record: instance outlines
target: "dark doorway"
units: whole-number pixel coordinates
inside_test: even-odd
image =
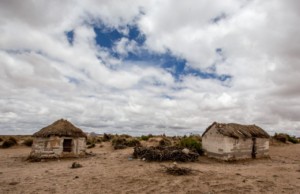
[[[64,139],[63,144],[63,152],[71,152],[72,150],[72,139]]]
[[[256,138],[252,138],[252,143],[253,141],[252,148],[252,158],[256,158],[257,151]]]

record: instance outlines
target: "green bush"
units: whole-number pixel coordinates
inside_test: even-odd
[[[291,136],[287,135],[289,136],[287,137],[289,142],[290,142],[294,144],[300,143],[299,142],[299,141],[295,136]]]
[[[139,140],[135,138],[130,138],[126,140],[126,145],[129,147],[133,147],[141,145]]]
[[[142,135],[141,138],[141,140],[148,141],[150,137],[148,136]]]
[[[201,155],[203,155],[203,151],[201,141],[198,141],[200,140],[192,136],[189,137],[186,137],[181,139],[179,143],[179,146],[190,149],[196,151]]]
[[[33,139],[31,138],[27,138],[29,139],[24,140],[23,144],[29,147],[31,147],[33,143]]]

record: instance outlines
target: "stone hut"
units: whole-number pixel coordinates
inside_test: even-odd
[[[261,158],[269,156],[269,137],[268,133],[261,128],[255,125],[244,125],[232,123],[227,124],[219,123],[214,122],[208,127],[202,135],[202,146],[207,156],[213,158],[224,160],[235,160],[253,158]]]
[[[34,139],[33,141],[32,150],[30,156],[36,158],[53,158],[72,157],[76,157],[85,155],[86,144],[86,140],[87,136],[82,130],[74,126],[73,124],[66,120],[61,119],[48,126],[43,128],[39,131],[33,134]]]

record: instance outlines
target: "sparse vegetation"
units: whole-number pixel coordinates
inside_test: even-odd
[[[33,139],[31,138],[27,138],[29,139],[25,139],[23,143],[23,145],[25,145],[29,147],[31,147],[33,143]]]
[[[299,141],[295,136],[291,136],[287,134],[283,133],[278,133],[280,134],[274,133],[276,134],[272,137],[278,141],[285,143],[290,142],[295,144],[299,143]]]
[[[0,142],[4,141],[3,140],[0,136]]]
[[[112,141],[112,145],[114,148],[115,149],[123,149],[127,147],[141,146],[139,145],[141,145],[138,139],[134,138],[126,138],[122,137],[118,136],[120,137],[115,137]]]
[[[132,138],[132,136],[126,134],[122,134],[118,137],[128,138]]]

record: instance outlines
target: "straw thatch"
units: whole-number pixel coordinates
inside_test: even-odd
[[[219,133],[225,136],[226,136],[238,139],[239,138],[268,138],[270,137],[267,132],[266,132],[261,128],[255,125],[244,125],[233,123],[229,123],[227,124],[214,122],[206,129],[202,136],[203,136],[214,126]]]
[[[34,137],[45,137],[56,136],[77,137],[87,137],[85,133],[79,128],[75,127],[73,124],[66,120],[62,119],[59,120],[48,126],[43,128],[39,131],[33,134]]]

